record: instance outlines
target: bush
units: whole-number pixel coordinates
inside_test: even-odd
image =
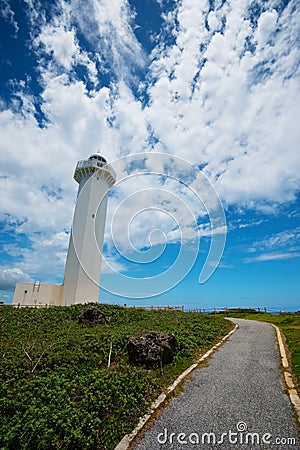
[[[31,450],[84,449],[113,449],[124,434],[129,433],[158,394],[183,370],[192,363],[193,356],[201,349],[205,350],[232,328],[232,324],[220,316],[216,317],[176,311],[147,311],[140,309],[128,309],[112,305],[97,305],[109,320],[107,324],[92,328],[77,323],[77,316],[86,305],[77,305],[69,307],[55,307],[47,309],[15,308],[11,306],[1,307],[0,314],[2,355],[0,369],[1,382],[0,393],[0,409],[2,419],[0,423],[0,447],[6,450],[25,449]],[[149,370],[129,366],[126,345],[128,340],[136,332],[156,331],[175,335],[178,345],[174,365],[164,366],[164,374],[158,369]],[[110,351],[112,364],[107,368]]]

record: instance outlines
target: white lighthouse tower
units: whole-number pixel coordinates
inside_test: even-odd
[[[78,192],[71,233],[65,269],[64,281],[63,284],[62,305],[69,305],[79,303],[98,302],[99,292],[99,284],[105,223],[106,218],[108,191],[114,184],[116,180],[115,172],[100,153],[94,153],[87,159],[78,162],[74,174],[74,178],[79,184]]]
[[[33,306],[38,307],[49,306],[70,305],[78,303],[98,302],[100,274],[101,266],[108,193],[116,180],[115,172],[100,153],[94,153],[87,159],[78,162],[74,174],[74,178],[79,184],[78,192],[65,268],[64,281],[62,285],[42,284],[38,282],[30,283],[17,283],[15,290],[12,304],[19,306]]]

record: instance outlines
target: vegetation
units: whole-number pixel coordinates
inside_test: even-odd
[[[285,338],[288,351],[288,355],[290,360],[291,366],[297,385],[298,392],[300,393],[300,313],[281,313],[276,315],[267,313],[259,314],[258,313],[252,314],[237,314],[235,313],[228,316],[241,317],[245,319],[251,319],[263,321],[272,323],[278,326],[281,330]]]
[[[94,328],[77,324],[76,317],[85,306],[77,305],[70,307],[55,307],[46,309],[16,308],[9,306],[1,306],[0,313],[1,345],[0,428],[0,448],[7,450],[14,449],[64,449],[113,449],[122,436],[131,431],[157,395],[182,371],[189,366],[196,355],[210,347],[230,330],[234,325],[221,316],[173,311],[148,311],[140,309],[130,309],[109,305],[99,305],[100,310],[110,319],[108,324]],[[149,370],[129,366],[126,349],[127,339],[139,331],[158,331],[175,334],[178,343],[174,363],[164,367],[162,372],[160,368]]]

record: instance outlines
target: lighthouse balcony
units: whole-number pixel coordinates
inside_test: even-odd
[[[106,175],[109,180],[110,184],[114,184],[116,179],[116,173],[110,164],[107,164],[105,160],[101,160],[94,158],[90,159],[78,161],[75,171],[74,175],[74,179],[79,183],[83,177],[90,176],[94,173],[100,171],[105,175]]]

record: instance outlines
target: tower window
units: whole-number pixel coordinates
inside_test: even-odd
[[[104,165],[107,163],[106,159],[101,156],[97,155],[92,155],[87,159],[92,160],[94,160],[92,159],[100,161],[103,164],[101,165],[105,164]]]
[[[95,218],[95,214],[92,214],[92,218]]]

